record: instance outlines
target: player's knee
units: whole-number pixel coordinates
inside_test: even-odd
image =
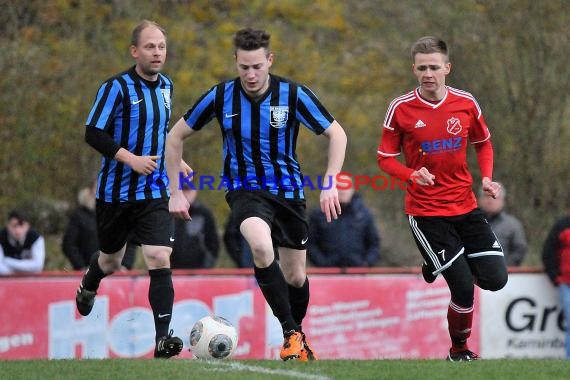
[[[271,242],[267,242],[260,240],[249,240],[248,243],[252,252],[252,254],[257,255],[262,255],[269,251],[272,251],[272,247],[270,243]]]
[[[501,271],[496,273],[491,277],[488,278],[483,281],[479,281],[477,284],[481,289],[492,291],[497,291],[505,287],[508,281],[508,276],[507,271]]]
[[[121,258],[117,255],[102,255],[99,259],[99,264],[101,271],[107,275],[109,275],[113,273],[121,268]]]
[[[144,247],[142,251],[146,265],[148,269],[170,268],[170,257],[171,249],[160,249],[160,247],[154,247],[150,248]]]
[[[306,272],[302,270],[298,270],[290,271],[284,269],[283,272],[286,282],[292,286],[295,287],[299,288],[303,286],[305,282],[306,278]]]
[[[305,281],[306,275],[307,274],[301,274],[303,275],[298,275],[293,278],[293,282],[292,280],[290,283],[293,287],[300,288],[302,287]]]
[[[264,244],[261,242],[251,242],[250,247],[255,263],[262,263],[267,264],[261,266],[266,266],[270,264],[275,259],[274,251],[271,245]]]

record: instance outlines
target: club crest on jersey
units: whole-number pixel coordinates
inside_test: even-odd
[[[270,125],[275,128],[282,128],[286,126],[288,120],[289,106],[270,106]]]
[[[447,120],[447,131],[451,134],[456,135],[462,131],[462,127],[459,119],[455,117],[451,117],[451,118]]]
[[[165,108],[169,109],[171,108],[171,94],[170,89],[161,89],[161,92],[163,96]]]

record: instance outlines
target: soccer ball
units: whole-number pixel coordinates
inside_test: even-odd
[[[231,357],[235,350],[238,342],[238,337],[236,328],[227,320],[218,316],[206,316],[197,321],[192,328],[190,336],[190,349],[195,356],[200,359],[225,359]]]

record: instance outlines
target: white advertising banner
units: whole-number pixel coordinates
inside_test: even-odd
[[[481,309],[480,337],[481,341],[480,351],[481,356],[487,359],[496,358],[564,358],[564,325],[558,290],[554,287],[544,273],[517,273],[509,276],[509,281],[505,288],[497,292],[480,291]]]

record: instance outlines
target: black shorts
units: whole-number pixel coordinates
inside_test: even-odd
[[[113,253],[119,250],[129,241],[138,245],[147,245],[172,247],[173,241],[173,219],[169,212],[167,199],[155,199],[132,202],[118,203],[106,203],[97,199],[96,205],[97,225],[100,248],[103,253]]]
[[[308,238],[308,224],[306,216],[306,204],[305,200],[290,200],[278,197],[265,191],[234,190],[226,193],[226,199],[231,209],[232,216],[239,226],[246,219],[252,217],[258,217],[265,221],[270,227],[274,246],[290,248],[300,250],[305,250]]]
[[[503,256],[502,248],[483,214],[478,208],[466,214],[449,217],[428,217],[408,216],[409,223],[416,243],[426,263],[434,275],[436,275],[447,268],[462,254],[469,260],[487,256]]]

